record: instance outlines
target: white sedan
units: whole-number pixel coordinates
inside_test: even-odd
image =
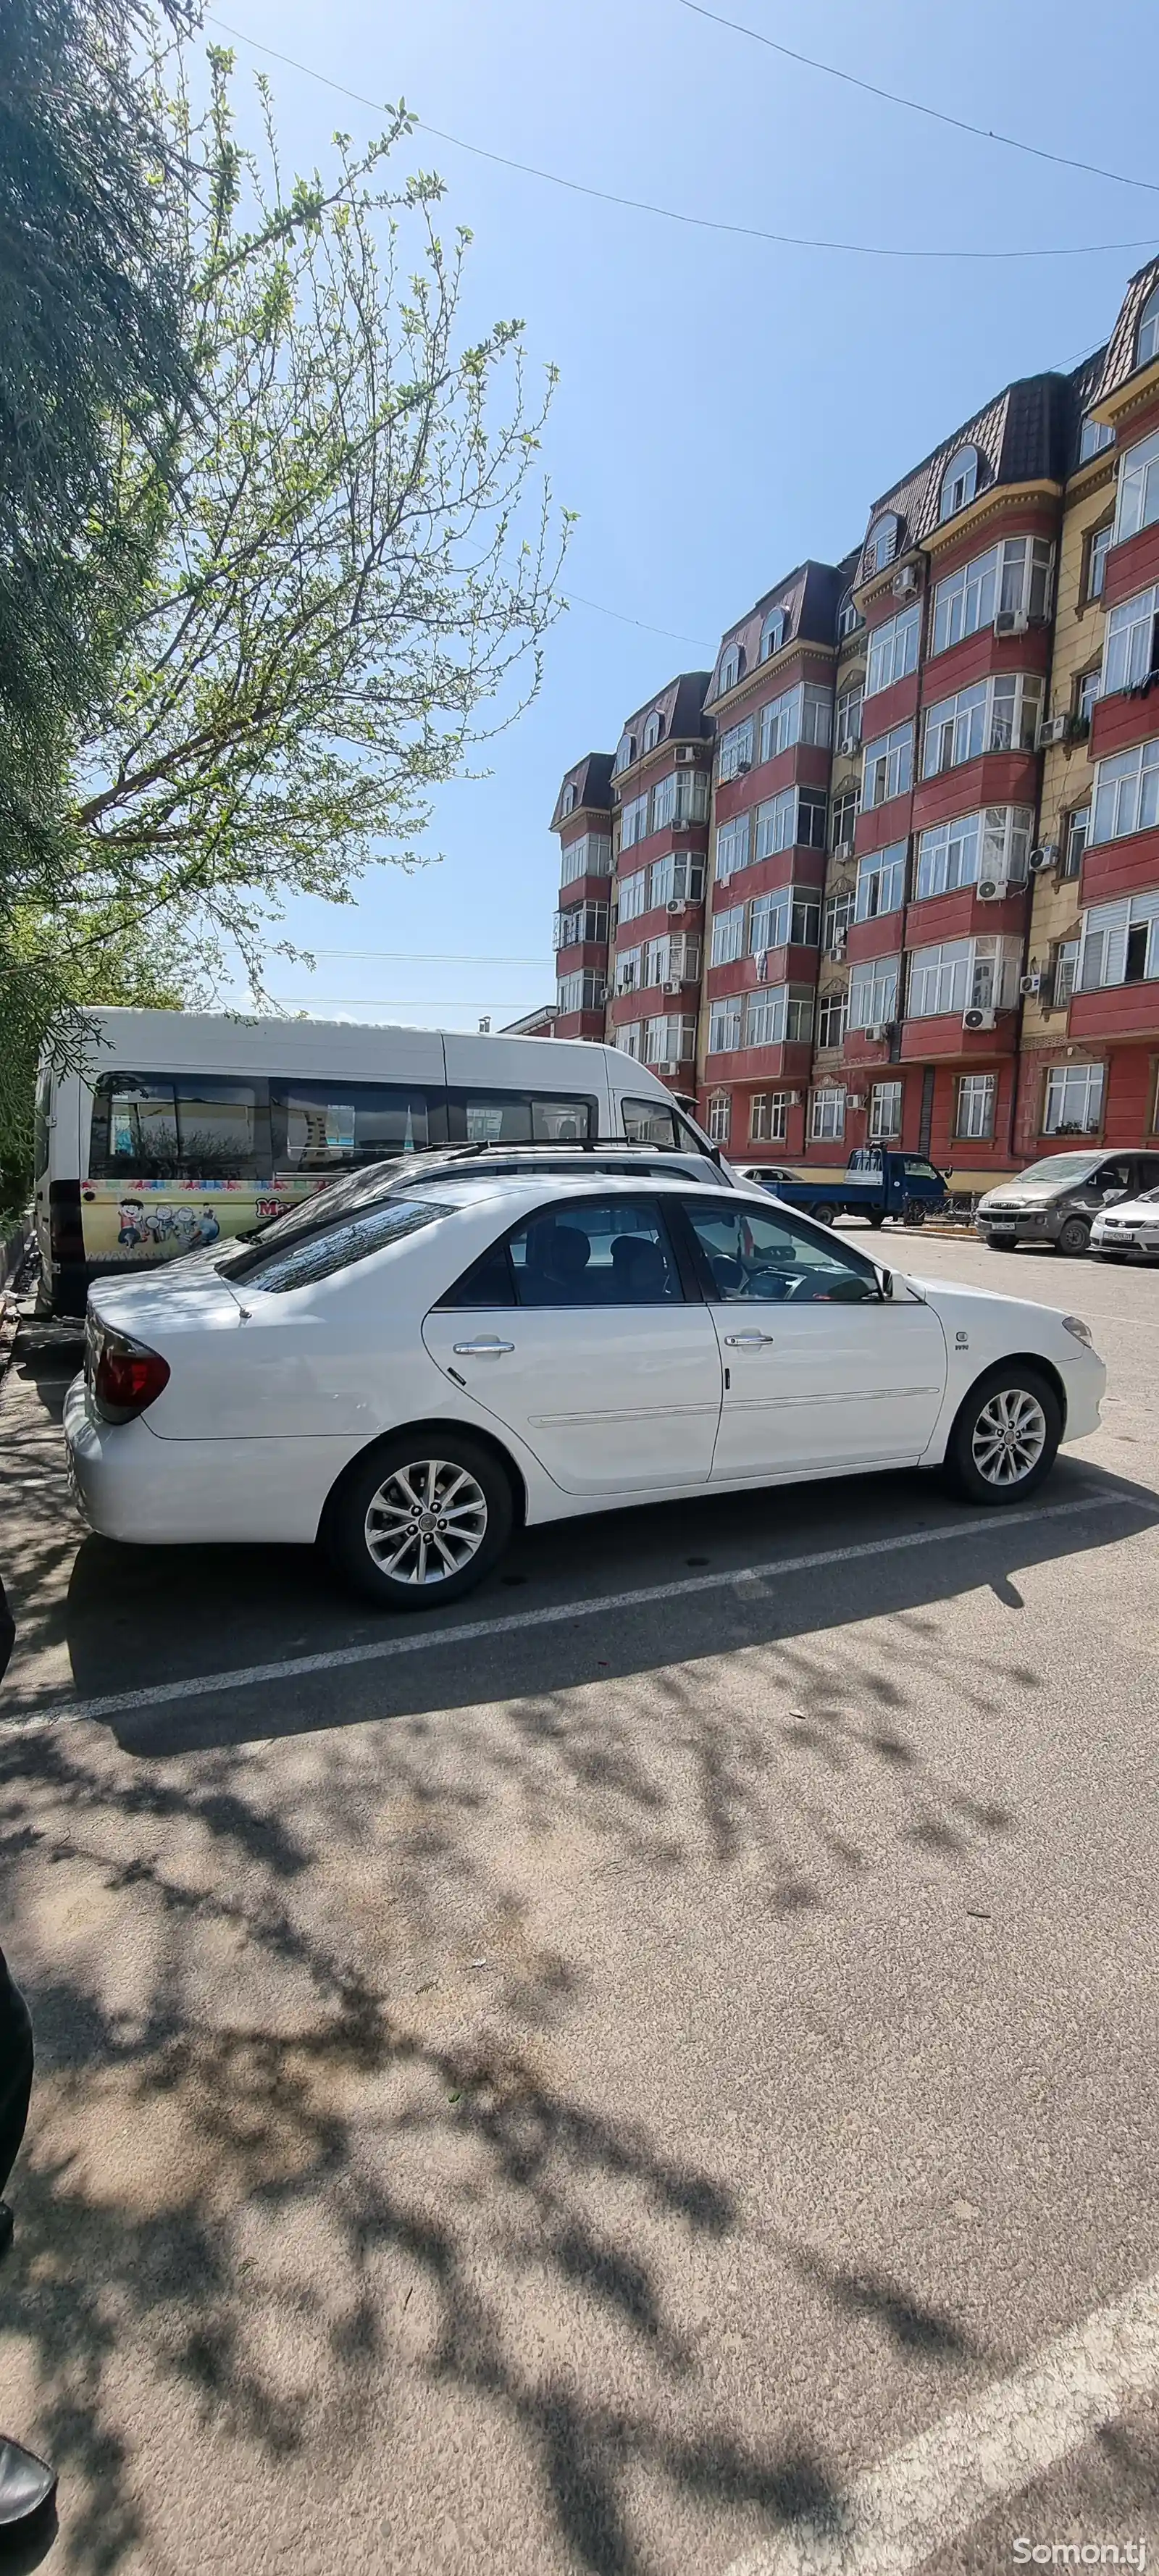
[[[1090,1235],[1090,1250],[1106,1259],[1159,1259],[1159,1189],[1152,1189],[1133,1199],[1121,1198],[1105,1209],[1095,1218]]]
[[[97,1283],[90,1295],[85,1372],[70,1389],[64,1417],[75,1493],[96,1530],[135,1543],[323,1541],[348,1579],[383,1606],[432,1606],[462,1594],[496,1563],[514,1526],[663,1499],[870,1470],[946,1465],[958,1490],[979,1503],[1022,1501],[1047,1475],[1059,1444],[1095,1430],[1106,1376],[1083,1320],[1031,1302],[904,1276],[758,1192],[708,1189],[679,1178],[472,1178],[465,1173],[328,1212],[316,1201],[267,1238],[193,1255],[150,1277]]]

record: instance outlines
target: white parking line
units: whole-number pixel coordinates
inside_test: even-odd
[[[102,1719],[160,1705],[370,1664],[405,1654],[456,1647],[525,1630],[625,1611],[731,1587],[757,1585],[816,1570],[947,1542],[960,1543],[981,1535],[999,1536],[1003,1530],[1124,1506],[1149,1516],[1149,1506],[1122,1495],[1090,1494],[1063,1504],[983,1516],[975,1520],[668,1582],[452,1626],[408,1631],[361,1644],[114,1693],[83,1701],[50,1700],[3,1713],[0,1732],[42,1724],[55,1725]]]
[[[1121,2412],[1124,2403],[1159,2389],[1159,2281],[1158,2275],[1104,2307],[1046,2350],[1028,2371],[992,2385],[972,2404],[952,2413],[880,2466],[854,2480],[842,2502],[840,2526],[788,2532],[733,2563],[726,2576],[905,2576],[995,2508],[1072,2455]],[[1008,2553],[1027,2524],[1012,2515]]]

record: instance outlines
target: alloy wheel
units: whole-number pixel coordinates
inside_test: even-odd
[[[1009,1387],[997,1389],[987,1400],[975,1421],[971,1441],[972,1460],[979,1475],[992,1486],[1008,1487],[1026,1479],[1038,1463],[1048,1440],[1047,1424],[1042,1405],[1029,1390]]]
[[[488,1503],[479,1482],[467,1469],[451,1461],[427,1457],[392,1470],[370,1499],[365,1516],[365,1545],[374,1564],[384,1574],[400,1584],[429,1587],[460,1573],[477,1554],[488,1529]]]

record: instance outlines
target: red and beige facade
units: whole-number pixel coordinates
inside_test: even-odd
[[[1159,1123],[1159,262],[1133,280],[1108,346],[1075,371],[1015,382],[874,504],[863,543],[838,566],[809,561],[775,585],[725,634],[712,675],[684,675],[627,721],[615,759],[594,754],[567,775],[554,818],[563,853],[558,1034],[609,1035],[695,1100],[709,1130],[742,1161],[843,1161],[854,1147],[880,1141],[932,1156],[967,1191],[1074,1139],[1143,1144]],[[604,852],[608,875],[568,876],[583,835]]]

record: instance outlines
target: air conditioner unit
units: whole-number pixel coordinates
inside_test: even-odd
[[[678,996],[682,989],[681,978],[673,978],[663,981],[662,990],[666,995]]]
[[[683,745],[676,748],[675,759],[678,764],[687,764],[695,760],[696,756],[695,745]]]
[[[1019,983],[1019,992],[1022,997],[1029,997],[1038,993],[1042,984],[1042,977],[1040,972],[1034,971],[1021,976]]]
[[[1067,713],[1050,716],[1043,720],[1038,727],[1037,745],[1040,750],[1065,742],[1067,737],[1069,720]]]
[[[865,1034],[868,1039],[877,1042],[883,1041],[887,1038],[889,1024],[883,1023],[869,1025],[865,1030]]]
[[[666,913],[670,917],[678,916],[686,907],[684,899],[673,898],[668,900],[665,906]]]
[[[854,843],[852,838],[845,838],[834,844],[833,856],[837,860],[848,860],[854,855]]]
[[[917,592],[919,585],[918,573],[916,567],[905,564],[894,576],[891,587],[894,596],[901,597],[911,596]]]
[[[852,755],[860,748],[861,736],[851,734],[839,738],[836,745],[838,755]]]
[[[1000,610],[995,616],[993,623],[993,631],[996,636],[1024,634],[1028,630],[1029,620],[1027,613],[1023,611]]]
[[[1044,843],[1033,848],[1029,855],[1029,870],[1035,874],[1044,872],[1056,866],[1060,857],[1059,845],[1054,843]]]
[[[966,1010],[962,1016],[962,1025],[964,1030],[975,1031],[992,1031],[996,1025],[996,1010],[992,1007],[974,1007]]]
[[[837,962],[844,962],[846,954],[846,943],[843,939],[836,942],[826,949],[825,953],[827,957]]]
[[[667,1060],[657,1064],[651,1068],[658,1076],[676,1077],[679,1069],[677,1060]]]
[[[787,1106],[796,1106],[801,1104],[802,1094],[797,1091],[791,1091],[785,1097]]]
[[[994,902],[1006,899],[1011,890],[1008,879],[993,877],[983,877],[978,880],[975,891],[978,902]]]
[[[863,1110],[867,1104],[867,1094],[852,1091],[848,1096],[849,1105],[856,1110]]]

